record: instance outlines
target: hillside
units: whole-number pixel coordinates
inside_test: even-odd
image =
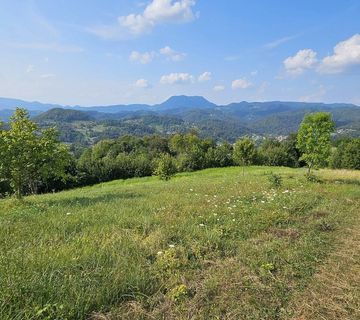
[[[27,197],[22,203],[11,200],[0,200],[0,287],[0,319],[185,319],[359,319],[360,297],[358,284],[360,280],[359,232],[360,176],[358,172],[323,170],[318,173],[324,183],[310,183],[305,180],[301,169],[254,167],[247,169],[244,176],[241,169],[236,167],[181,174],[166,183],[153,177],[112,182],[60,193]],[[275,190],[268,180],[270,170],[282,175],[283,185]]]
[[[54,105],[22,102],[22,106],[29,109],[35,120],[42,126],[48,126],[53,125],[58,127],[63,142],[89,145],[101,139],[118,137],[120,135],[129,134],[142,136],[149,134],[167,135],[176,132],[184,132],[194,129],[199,132],[201,137],[210,137],[218,141],[226,140],[232,142],[241,136],[248,135],[258,138],[269,136],[277,137],[287,135],[297,130],[304,115],[309,112],[324,111],[331,112],[337,126],[336,136],[360,136],[360,107],[349,104],[338,104],[283,102],[278,101],[268,102],[246,102],[234,103],[224,106],[218,106],[200,96],[173,96],[161,104],[155,105],[146,105],[142,104],[86,107],[75,106],[71,107],[61,107]],[[0,99],[0,119],[7,121],[10,116],[11,99]],[[14,100],[13,109],[22,101]]]

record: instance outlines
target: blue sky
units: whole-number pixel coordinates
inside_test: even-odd
[[[158,103],[173,95],[183,94],[204,96],[215,103],[222,104],[238,101],[263,101],[272,100],[342,102],[360,103],[360,0],[305,0],[299,1],[277,0],[268,1],[216,0],[115,0],[99,1],[77,0],[0,0],[0,96],[65,104],[98,105],[128,103]]]

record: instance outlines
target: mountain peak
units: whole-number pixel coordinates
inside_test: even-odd
[[[199,109],[212,108],[217,106],[213,103],[209,101],[202,96],[193,96],[180,95],[176,96],[173,96],[169,98],[164,102],[154,107],[159,110],[175,109],[186,108],[195,108]]]

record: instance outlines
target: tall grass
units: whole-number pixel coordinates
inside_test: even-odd
[[[339,233],[352,221],[356,211],[348,209],[359,206],[360,190],[355,183],[336,183],[342,176],[341,172],[336,174],[336,182],[327,171],[323,173],[326,182],[320,184],[306,182],[302,169],[270,168],[275,173],[281,175],[282,185],[274,190],[268,180],[269,168],[251,167],[243,174],[240,168],[212,169],[179,175],[166,183],[153,177],[123,181],[115,181],[90,187],[53,194],[27,197],[22,203],[11,199],[0,201],[0,319],[79,319],[107,317],[117,319],[235,318],[250,319],[290,317],[292,312],[287,306],[296,293],[304,289],[323,259],[330,253]],[[352,175],[352,181],[360,181],[357,176]]]

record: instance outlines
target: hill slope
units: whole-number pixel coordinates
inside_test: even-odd
[[[1,200],[0,213],[0,319],[66,318],[71,319],[101,318],[114,319],[217,319],[290,319],[293,315],[312,314],[311,319],[339,319],[358,319],[360,303],[357,284],[360,276],[359,255],[347,260],[347,266],[341,269],[356,281],[346,283],[346,287],[329,287],[315,291],[317,276],[324,267],[334,281],[346,278],[346,275],[333,273],[332,263],[340,263],[332,256],[343,242],[350,244],[353,236],[348,228],[359,229],[358,209],[360,205],[359,172],[320,171],[325,184],[306,183],[301,169],[271,168],[275,172],[283,176],[283,186],[274,190],[268,181],[266,173],[270,168],[253,167],[248,169],[244,177],[240,168],[214,169],[180,175],[168,182],[147,178],[112,182],[91,187],[54,194],[28,197],[21,203],[11,200]],[[306,298],[302,296],[303,289],[309,286],[309,292],[316,295],[318,303],[305,311],[301,309]],[[325,294],[328,302],[332,296],[336,306],[323,304]]]
[[[244,135],[251,135],[256,137],[271,136],[277,137],[287,135],[297,130],[304,115],[309,112],[325,111],[331,112],[337,126],[337,135],[360,136],[360,107],[349,104],[336,104],[285,102],[276,101],[270,102],[247,102],[233,103],[226,106],[218,106],[200,96],[174,96],[160,104],[151,106],[142,104],[87,107],[76,106],[59,108],[58,106],[43,104],[22,102],[24,107],[29,106],[32,115],[39,115],[34,119],[42,125],[54,125],[58,127],[64,142],[72,143],[86,140],[88,145],[100,139],[117,137],[121,134],[128,134],[145,135],[151,133],[163,135],[178,132],[185,132],[193,129],[197,130],[202,137],[210,137],[218,141],[225,140],[232,142]],[[10,115],[9,109],[10,99],[0,99],[0,119],[7,121]],[[21,101],[14,100],[13,107],[17,106]],[[39,110],[33,110],[38,106]],[[152,121],[148,121],[151,117]]]

